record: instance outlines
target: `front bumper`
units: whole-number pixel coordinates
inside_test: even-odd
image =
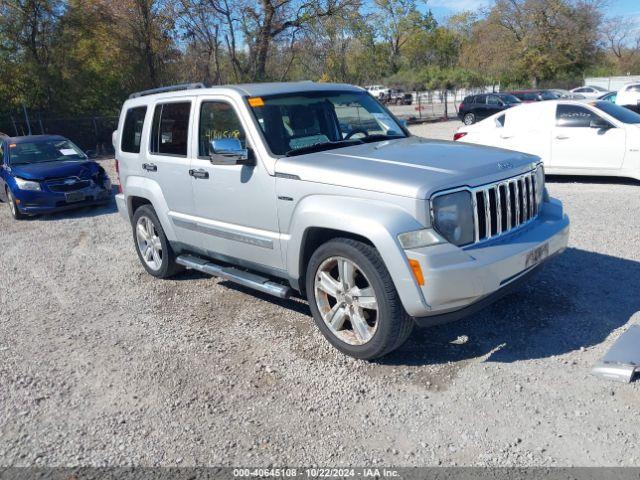
[[[33,215],[48,214],[83,207],[104,204],[108,202],[112,194],[109,182],[104,186],[92,186],[72,193],[80,193],[85,197],[80,201],[68,201],[67,197],[65,193],[45,191],[27,191],[19,190],[14,193],[16,200],[18,210],[25,215]]]
[[[422,305],[405,306],[409,314],[416,318],[418,325],[427,326],[454,320],[472,313],[503,296],[550,258],[562,252],[567,247],[569,232],[569,218],[563,214],[561,202],[553,200],[544,205],[537,219],[521,229],[489,242],[462,249],[449,244],[438,245],[406,251],[407,257],[420,262],[426,284],[419,288],[424,301]]]

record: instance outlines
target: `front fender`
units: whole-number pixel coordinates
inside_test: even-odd
[[[312,228],[323,228],[341,231],[365,237],[374,245],[380,254],[392,278],[404,306],[408,313],[422,311],[427,307],[420,289],[413,275],[406,256],[397,238],[400,233],[425,228],[411,214],[399,207],[384,202],[339,196],[313,195],[305,198],[297,205],[293,213],[286,250],[286,264],[288,273],[291,278],[298,279],[302,275],[301,250],[308,231]]]
[[[129,216],[129,219],[133,217],[132,201],[134,197],[140,197],[150,201],[159,219],[165,234],[170,241],[177,241],[177,239],[173,225],[169,218],[169,209],[159,184],[151,179],[139,176],[128,176],[126,182],[124,189]]]

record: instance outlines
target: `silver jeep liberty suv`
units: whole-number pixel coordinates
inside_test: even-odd
[[[302,82],[240,85],[208,88],[200,84],[176,86],[133,94],[124,104],[114,142],[122,192],[117,197],[118,210],[132,225],[134,243],[142,265],[153,276],[166,279],[182,268],[198,270],[284,299],[297,292],[306,295],[317,327],[340,352],[362,359],[378,358],[400,347],[416,325],[426,326],[453,320],[473,312],[506,293],[548,259],[566,249],[570,224],[559,202],[547,196],[540,159],[513,151],[416,138],[383,106],[363,89],[348,85]]]

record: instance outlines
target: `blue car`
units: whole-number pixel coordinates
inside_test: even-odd
[[[12,214],[15,219],[41,214],[47,214],[84,206],[107,204],[112,196],[110,180],[104,169],[97,163],[88,159],[87,155],[67,138],[55,135],[37,135],[18,137],[0,136],[0,200],[8,203]]]

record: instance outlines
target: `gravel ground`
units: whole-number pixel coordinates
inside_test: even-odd
[[[640,465],[638,413],[640,409],[640,383],[618,384],[592,377],[589,370],[627,326],[640,319],[640,221],[640,183],[590,179],[550,179],[549,192],[564,201],[573,223],[570,250],[544,268],[526,287],[465,321],[416,332],[406,346],[381,362],[367,363],[340,356],[317,332],[304,302],[275,300],[196,273],[186,273],[169,281],[155,280],[144,272],[134,252],[130,229],[112,206],[14,222],[6,205],[0,205],[0,465],[182,465],[409,465],[551,466]],[[413,127],[419,135],[450,138],[457,122]]]

